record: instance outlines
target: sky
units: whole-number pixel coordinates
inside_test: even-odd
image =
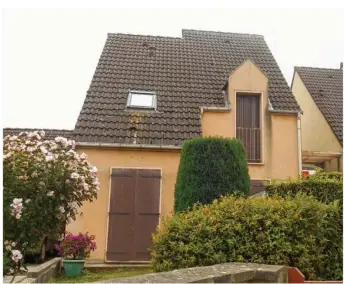
[[[3,9],[3,96],[2,101],[3,115],[2,119],[3,127],[15,127],[73,129],[80,111],[108,33],[125,33],[181,37],[182,28],[216,31],[260,34],[264,36],[289,85],[292,79],[294,66],[307,66],[331,68],[339,68],[340,62],[344,60],[344,36],[342,19],[344,10],[340,9],[224,9],[196,9],[162,9],[133,9],[83,9],[76,8],[72,9]]]

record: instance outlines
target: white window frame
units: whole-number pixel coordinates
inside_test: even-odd
[[[131,90],[130,90],[128,96],[127,104],[127,108],[143,109],[154,110],[156,109],[157,104],[156,93],[152,91]],[[138,95],[150,95],[153,97],[152,100],[152,106],[145,106],[131,105],[132,96],[133,94]]]

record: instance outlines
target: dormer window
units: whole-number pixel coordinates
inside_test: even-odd
[[[149,109],[156,109],[156,96],[155,92],[145,91],[130,91],[128,96],[127,107],[130,108]]]

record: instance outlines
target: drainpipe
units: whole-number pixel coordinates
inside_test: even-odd
[[[298,165],[299,173],[301,176],[302,166],[302,153],[301,136],[301,114],[302,113],[298,112],[297,117],[297,130],[298,148]]]

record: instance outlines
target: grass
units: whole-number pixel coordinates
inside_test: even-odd
[[[108,280],[116,278],[129,277],[144,274],[152,273],[153,269],[150,267],[140,267],[136,268],[122,268],[100,269],[92,269],[90,270],[84,269],[83,273],[81,276],[70,278],[68,278],[63,275],[61,275],[51,280],[50,283],[84,283],[95,282],[104,280]]]

